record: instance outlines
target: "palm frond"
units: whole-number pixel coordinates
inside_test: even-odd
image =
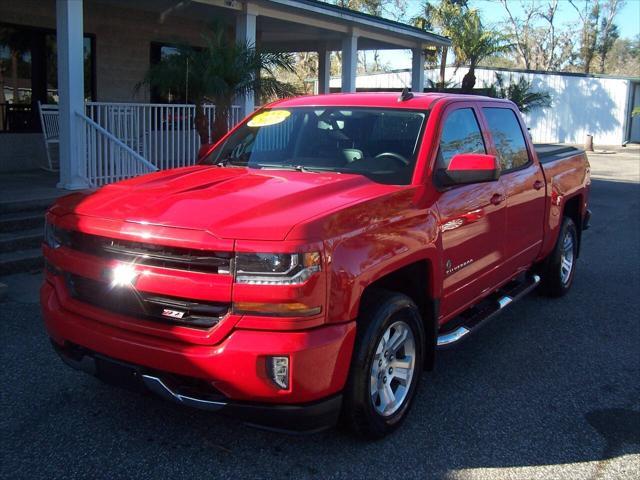
[[[203,102],[212,102],[216,104],[216,117],[228,115],[229,110],[235,99],[253,92],[268,98],[292,96],[298,93],[294,86],[277,80],[276,75],[278,71],[294,72],[294,56],[288,53],[264,52],[256,49],[254,45],[235,41],[228,36],[224,24],[216,23],[202,36],[204,48],[179,47],[176,54],[163,58],[160,63],[149,68],[144,78],[135,86],[136,92],[144,85],[148,85],[164,93],[168,91],[185,91],[188,83],[189,100],[201,106]],[[220,130],[226,123],[224,118],[216,118],[214,122]]]

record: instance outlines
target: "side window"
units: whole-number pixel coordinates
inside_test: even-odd
[[[486,153],[486,149],[484,143],[479,125],[472,108],[462,108],[452,112],[446,117],[442,131],[438,156],[438,168],[447,168],[453,156],[462,153]]]
[[[519,168],[527,164],[529,160],[525,139],[516,115],[513,110],[506,108],[482,108],[488,123],[489,129],[493,138],[499,158],[502,171],[506,171]]]

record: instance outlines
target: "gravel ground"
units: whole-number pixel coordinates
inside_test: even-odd
[[[385,440],[366,444],[335,430],[312,436],[288,436],[252,429],[229,419],[203,412],[180,408],[158,399],[113,388],[64,366],[53,353],[44,332],[36,299],[39,275],[20,275],[3,279],[10,289],[8,300],[0,305],[1,376],[0,405],[0,478],[12,478],[336,478],[565,479],[640,478],[640,230],[640,150],[631,148],[622,153],[590,155],[594,177],[592,199],[593,227],[586,233],[573,291],[561,300],[550,300],[534,294],[515,305],[459,348],[439,354],[436,370],[425,375],[415,406],[403,428]]]

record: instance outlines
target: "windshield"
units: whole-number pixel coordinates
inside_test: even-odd
[[[417,150],[426,113],[418,111],[368,108],[328,107],[297,107],[285,109],[272,109],[259,112],[232,134],[229,138],[210,153],[202,163],[268,169],[288,169],[311,172],[324,171],[361,174],[379,183],[405,185],[410,183],[414,169]]]

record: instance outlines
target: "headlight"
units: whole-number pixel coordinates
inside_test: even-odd
[[[304,283],[312,274],[321,270],[321,257],[319,252],[287,254],[277,253],[240,253],[235,256],[235,279],[237,283],[254,284],[279,285],[297,284]]]
[[[45,221],[44,234],[44,243],[51,248],[56,249],[62,245],[61,230],[53,224]]]

